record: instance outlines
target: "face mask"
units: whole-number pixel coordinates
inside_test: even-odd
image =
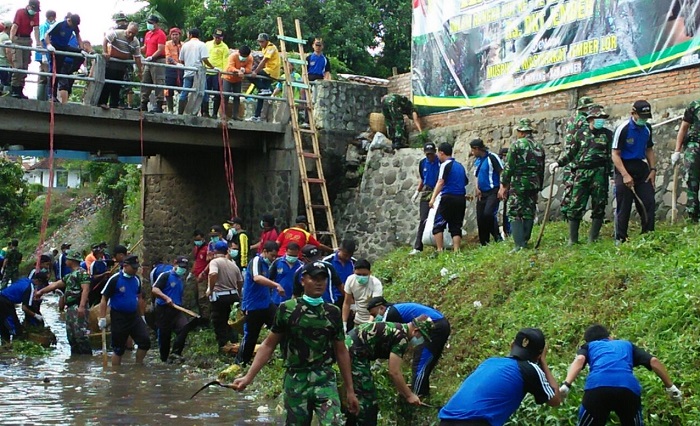
[[[220,241],[220,237],[216,236],[212,237],[211,238],[211,243],[216,243]]]
[[[147,23],[147,29],[149,30],[153,30],[155,27],[155,25],[150,23]]]
[[[41,267],[40,272],[45,273],[49,272],[48,271],[48,269],[46,268],[42,268]]]
[[[639,118],[636,120],[636,124],[640,126],[644,126],[646,125],[648,120],[647,119]]]
[[[263,261],[268,265],[272,264],[271,263],[271,260],[269,258],[265,257],[263,257]]]
[[[423,344],[424,342],[424,338],[422,337],[415,337],[415,336],[411,338],[410,343],[414,346],[418,346]]]
[[[183,276],[186,272],[186,268],[177,266],[179,267],[174,268],[176,269],[175,270],[176,275],[181,276]]]
[[[233,250],[229,250],[229,253],[230,257],[235,258],[239,255],[239,250],[237,250],[231,249]]]
[[[247,57],[239,56],[239,61],[241,62],[245,62],[247,59]]]
[[[36,11],[32,9],[29,9],[27,10],[29,15],[32,16],[34,16],[36,13]]]
[[[230,234],[234,236],[238,234],[238,232],[235,228],[231,228],[229,231]]]
[[[294,256],[286,255],[286,261],[289,263],[294,263],[298,260],[298,256]]]
[[[197,241],[194,241],[195,246],[200,247],[204,244],[204,241],[200,240],[195,240]]]
[[[356,276],[356,277],[358,284],[363,285],[367,285],[369,281],[369,276]]]
[[[123,276],[126,278],[132,278],[133,276],[133,275],[125,273],[126,272],[123,272]]]
[[[604,127],[605,123],[605,119],[601,119],[595,118],[593,124],[595,129],[601,129]]]
[[[313,298],[305,294],[302,297],[304,301],[308,303],[313,306],[318,306],[324,302],[322,297]]]
[[[384,319],[383,315],[380,314],[376,316],[374,321],[377,322],[383,322],[384,320]]]

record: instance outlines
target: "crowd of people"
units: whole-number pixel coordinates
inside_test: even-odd
[[[153,113],[184,113],[190,94],[186,89],[193,88],[195,72],[189,68],[206,67],[206,89],[223,94],[206,94],[196,110],[198,115],[215,118],[222,116],[236,120],[240,119],[240,95],[243,91],[242,83],[247,80],[251,83],[248,94],[255,88],[258,96],[255,111],[248,121],[261,121],[266,97],[273,96],[272,86],[281,81],[284,73],[280,54],[267,33],[260,33],[256,38],[261,53],[255,58],[251,47],[243,43],[236,49],[232,49],[223,41],[226,33],[221,29],[214,30],[209,41],[203,41],[201,32],[197,27],[184,31],[176,27],[162,27],[160,16],[153,14],[146,18],[146,34],[140,34],[139,23],[129,22],[126,15],[119,13],[114,16],[114,28],[106,29],[102,44],[102,56],[107,61],[104,85],[97,104],[104,109],[116,108],[131,109],[134,104],[132,86],[117,83],[139,79],[141,83],[139,110]],[[68,13],[62,21],[56,20],[56,11],[46,11],[44,23],[40,19],[40,0],[30,0],[26,7],[17,10],[13,21],[0,23],[0,44],[44,48],[48,53],[36,52],[34,60],[40,61],[40,71],[69,75],[80,72],[90,77],[95,51],[90,42],[81,39],[79,14]],[[52,83],[50,77],[39,76],[37,99],[66,103],[73,89],[74,79],[63,77]],[[323,39],[315,38],[312,51],[306,58],[309,80],[331,79],[331,63],[323,53]],[[27,71],[32,58],[31,51],[0,47],[0,65]],[[1,90],[7,90],[12,97],[26,99],[24,92],[26,73],[2,71],[0,75]],[[233,97],[232,109],[227,113],[228,100]],[[276,88],[275,96],[281,92],[281,88]],[[306,97],[306,90],[301,90],[302,97]],[[73,53],[78,55],[67,56],[63,53]]]

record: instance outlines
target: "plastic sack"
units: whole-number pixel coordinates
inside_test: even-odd
[[[421,238],[423,245],[436,246],[435,241],[433,234],[433,229],[441,197],[442,196],[438,195],[433,206],[430,210],[426,221],[423,233]],[[451,235],[450,235],[448,226],[443,233],[443,248],[451,248],[453,244]]]

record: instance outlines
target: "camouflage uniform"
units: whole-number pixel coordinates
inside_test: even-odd
[[[286,425],[310,425],[314,410],[320,425],[344,425],[335,374],[332,366],[335,361],[333,343],[344,339],[340,309],[334,305],[326,303],[316,306],[312,306],[301,298],[293,298],[279,305],[271,331],[283,335],[282,345],[287,354],[285,361],[286,372],[284,380],[285,407],[287,411]]]
[[[384,99],[382,103],[382,111],[385,118],[385,122],[387,129],[387,137],[392,140],[392,144],[395,149],[408,146],[408,135],[404,123],[403,114],[408,115],[410,118],[415,109],[411,101],[404,96],[396,94],[389,94]]]
[[[507,206],[509,217],[516,219],[534,219],[538,192],[542,189],[544,177],[544,151],[540,143],[535,141],[530,134],[514,142],[509,148],[504,169],[501,177],[503,185],[510,186],[510,193]],[[530,128],[531,122],[527,119],[523,119],[520,124],[525,124]]]
[[[86,306],[84,317],[78,317],[78,309],[81,297],[83,284],[90,284],[90,277],[84,269],[78,269],[68,274],[62,279],[65,284],[65,302],[67,307],[66,320],[66,326],[67,338],[70,345],[72,354],[92,354],[91,346],[88,338],[89,332],[88,319],[89,314]]]
[[[578,103],[578,112],[566,122],[566,127],[564,148],[564,152],[570,149],[575,135],[583,126],[587,124],[586,119],[588,107],[593,104],[593,100],[589,97],[581,97]],[[563,217],[568,219],[569,208],[571,192],[573,184],[573,173],[570,164],[562,168],[562,182],[564,189],[563,195],[560,206],[560,211]]]
[[[698,198],[698,193],[700,190],[700,101],[693,101],[686,110],[684,116],[683,120],[690,124],[684,143],[685,147],[684,156],[685,177],[687,186],[686,192],[687,196],[687,208],[689,217],[693,220],[697,221],[700,216],[700,204]]]
[[[377,322],[372,322],[359,325],[349,332],[345,340],[348,347],[352,361],[352,373],[354,390],[360,404],[360,410],[356,417],[357,426],[368,425],[376,425],[378,412],[377,393],[371,371],[371,362],[377,359],[388,359],[392,353],[402,358],[407,349],[409,341],[408,332],[409,334],[408,324]]]
[[[4,266],[4,270],[1,288],[5,288],[10,282],[14,282],[18,280],[19,276],[19,267],[21,263],[22,259],[22,255],[17,248],[13,248],[15,249],[8,250],[5,259]]]

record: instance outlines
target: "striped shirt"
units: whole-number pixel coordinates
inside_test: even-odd
[[[106,36],[107,41],[111,44],[111,55],[123,59],[129,59],[139,57],[141,57],[140,42],[135,36],[131,41],[127,41],[126,30],[121,30],[117,29],[109,32]],[[119,53],[115,56],[115,50]]]

